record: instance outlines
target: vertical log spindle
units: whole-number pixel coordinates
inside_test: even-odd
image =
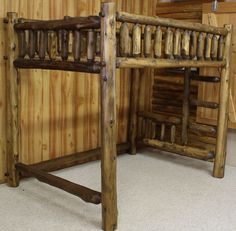
[[[165,132],[166,128],[165,124],[161,124],[161,131],[160,140],[163,141],[164,141],[165,137]]]
[[[189,57],[190,53],[190,35],[189,31],[185,30],[182,38],[182,57],[185,59],[189,59],[190,55]]]
[[[197,35],[195,31],[192,31],[191,35],[190,36],[190,55],[191,59],[195,59],[197,54]]]
[[[182,144],[185,145],[187,144],[188,140],[188,129],[189,113],[190,101],[189,97],[190,93],[190,82],[191,68],[187,68],[185,69],[184,84],[184,89],[183,102],[183,106],[182,111],[183,109],[182,116]]]
[[[180,29],[177,28],[175,31],[174,38],[174,50],[173,54],[174,52],[174,57],[175,59],[179,59],[181,56],[181,34]]]
[[[151,26],[147,25],[146,24],[144,31],[144,56],[146,57],[150,57],[152,52],[152,30]]]
[[[211,55],[212,60],[217,60],[218,54],[218,36],[216,35],[214,35],[212,39]]]
[[[62,30],[61,33],[61,56],[62,60],[66,60],[68,59],[69,51],[68,53],[69,47],[69,32],[66,30]]]
[[[48,51],[49,57],[51,60],[55,60],[57,57],[57,49],[58,51],[57,44],[58,46],[57,39],[57,33],[54,31],[49,31],[48,34]]]
[[[208,60],[212,59],[211,58],[211,54],[212,42],[212,35],[211,34],[207,34],[206,39],[205,55],[205,59]]]
[[[94,30],[89,30],[87,36],[88,36],[87,39],[87,58],[88,62],[94,61],[95,55],[95,34]]]
[[[202,33],[199,33],[198,40],[197,55],[198,60],[203,60],[204,58],[204,54],[205,40],[204,33],[200,32]]]
[[[73,47],[73,51],[74,61],[80,61],[81,55],[81,32],[79,30],[75,30],[74,33]]]
[[[168,28],[165,35],[165,56],[169,59],[173,59],[173,32],[171,28],[169,26]]]
[[[20,30],[18,33],[18,45],[19,43],[18,47],[19,45],[18,55],[20,58],[24,58],[26,54],[26,37],[25,30]]]
[[[162,38],[163,34],[160,26],[159,25],[156,29],[155,35],[154,48],[154,54],[155,58],[161,58],[162,54]]]
[[[99,56],[101,53],[101,39],[100,32],[96,32],[96,50],[95,48],[96,52],[95,50],[96,54],[97,55]]]
[[[218,60],[221,61],[223,60],[224,53],[225,41],[224,37],[222,36],[220,36],[218,50]]]
[[[130,42],[129,44],[130,37],[129,32],[129,28],[127,23],[122,23],[121,27],[120,28],[119,46],[120,54],[121,57],[126,57],[130,55]]]
[[[39,48],[39,54],[38,54],[40,59],[42,60],[45,59],[46,51],[46,34],[44,30],[40,30],[39,39],[39,44],[38,42]]]
[[[141,56],[141,35],[142,31],[141,30],[141,26],[139,24],[135,24],[137,25],[134,25],[132,33],[132,53],[134,57],[138,57]]]
[[[174,144],[176,139],[176,127],[177,126],[173,125],[171,127],[171,143]]]
[[[29,44],[28,42],[29,46],[28,51],[30,59],[33,59],[35,57],[36,47],[36,31],[32,30],[29,30]]]

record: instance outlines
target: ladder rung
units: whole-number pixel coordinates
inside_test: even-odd
[[[193,106],[208,108],[213,109],[218,109],[219,105],[218,103],[212,102],[208,102],[195,99],[190,99],[190,104]]]

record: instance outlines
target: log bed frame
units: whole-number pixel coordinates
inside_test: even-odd
[[[7,25],[8,54],[7,67],[7,97],[9,101],[7,109],[8,138],[7,153],[7,178],[10,186],[17,187],[22,176],[34,177],[43,182],[80,197],[84,201],[96,204],[102,203],[102,210],[103,230],[111,231],[117,228],[117,212],[116,165],[117,152],[122,153],[129,151],[132,155],[136,153],[137,137],[137,123],[138,117],[171,125],[171,142],[164,141],[146,137],[141,140],[143,144],[160,149],[205,160],[214,159],[214,170],[213,175],[220,178],[224,176],[228,114],[229,75],[232,26],[228,25],[222,28],[175,20],[131,14],[123,12],[116,12],[116,7],[114,3],[102,3],[100,16],[80,17],[66,17],[61,20],[41,21],[37,20],[17,19],[17,13],[8,13],[4,21]],[[17,70],[21,68],[34,68],[92,73],[100,73],[101,85],[101,148],[71,155],[31,165],[20,163],[19,140],[19,116],[18,81],[20,76]],[[220,94],[218,124],[216,149],[215,153],[200,149],[187,146],[189,119],[189,85],[191,73],[191,68],[199,68],[202,67],[210,67],[221,68],[221,79],[215,82],[220,82]],[[158,68],[185,68],[185,87],[183,105],[183,115],[181,119],[145,112],[137,113],[139,68],[145,67]],[[116,145],[116,119],[115,72],[116,68],[133,68],[131,92],[131,103],[129,123],[129,142]],[[79,164],[101,158],[102,190],[98,192],[50,174],[48,172]],[[182,124],[182,145],[175,144],[175,128],[176,124]],[[204,81],[203,77],[195,77],[200,81]],[[206,125],[203,129],[209,129]]]

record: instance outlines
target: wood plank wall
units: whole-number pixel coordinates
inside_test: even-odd
[[[99,76],[97,75],[43,70],[21,70],[20,95],[21,100],[20,109],[20,134],[21,146],[20,144],[21,155],[20,160],[25,163],[34,163],[80,151],[98,147],[100,143],[99,111],[100,97]],[[39,19],[59,19],[66,15],[75,16],[80,16],[97,15],[100,10],[100,0],[1,0],[0,15],[1,22],[8,11],[18,12],[20,17]],[[6,99],[5,62],[3,56],[7,55],[5,51],[5,33],[3,23],[0,24],[0,135],[0,182],[4,181],[6,150]],[[117,142],[123,142],[127,140],[127,127],[129,104],[130,78],[130,70],[117,71],[117,98],[118,120],[118,127]],[[155,15],[156,0],[117,0],[118,10],[149,15]],[[152,74],[154,72],[148,69],[142,72],[144,76],[141,81],[140,95],[142,96],[140,100],[140,109],[148,109],[150,106],[150,93]]]

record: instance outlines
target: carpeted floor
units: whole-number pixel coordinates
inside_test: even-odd
[[[236,231],[236,168],[227,166],[225,179],[221,180],[211,177],[212,164],[170,154],[158,154],[148,150],[135,156],[123,155],[118,158],[118,196],[119,216],[118,231]],[[0,231],[92,231],[101,230],[101,207],[85,203],[76,197],[32,179],[21,181],[20,187],[13,189],[1,184],[0,189]],[[57,172],[56,174],[70,180],[100,191],[100,162],[95,162]]]

